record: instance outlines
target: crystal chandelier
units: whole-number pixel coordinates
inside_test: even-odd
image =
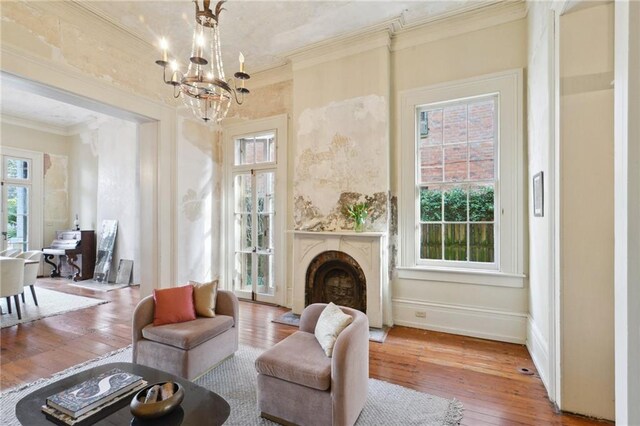
[[[214,12],[210,8],[210,0],[203,0],[203,7],[201,11],[197,0],[193,0],[196,8],[195,19],[196,23],[193,34],[191,54],[186,72],[182,72],[179,65],[175,59],[169,60],[167,40],[163,38],[160,43],[163,58],[155,62],[163,68],[163,78],[165,83],[174,86],[174,98],[181,97],[185,105],[189,107],[195,116],[207,122],[211,120],[221,121],[226,115],[233,100],[239,105],[243,104],[244,96],[250,92],[245,86],[245,81],[251,77],[244,71],[244,56],[240,52],[239,57],[240,68],[229,81],[225,77],[220,44],[219,19],[223,4],[226,0],[218,1]],[[238,88],[237,84],[238,79],[241,84]]]

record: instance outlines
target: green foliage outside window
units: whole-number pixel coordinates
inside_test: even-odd
[[[420,216],[422,222],[463,222],[459,224],[449,224],[443,225],[437,224],[421,225],[421,258],[425,259],[466,260],[481,262],[494,262],[494,245],[493,224],[474,224],[474,222],[494,222],[494,188],[490,186],[470,187],[467,198],[467,188],[455,187],[446,189],[422,188],[420,192]],[[467,219],[467,210],[470,225],[466,225]],[[444,236],[444,254],[442,244]],[[470,241],[467,249],[467,237]],[[442,217],[444,209],[444,221]]]

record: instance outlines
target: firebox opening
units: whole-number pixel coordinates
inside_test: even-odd
[[[366,313],[366,279],[363,271],[357,261],[346,253],[339,251],[326,251],[316,256],[309,265],[306,275],[305,298],[305,306],[314,303],[327,303],[332,302],[337,305],[350,307]]]

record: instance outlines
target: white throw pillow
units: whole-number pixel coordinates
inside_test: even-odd
[[[353,320],[353,317],[342,312],[342,310],[336,305],[330,302],[320,315],[316,325],[314,334],[319,343],[328,357],[332,356],[333,349],[338,336]]]

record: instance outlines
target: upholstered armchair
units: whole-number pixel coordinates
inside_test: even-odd
[[[314,335],[316,324],[326,304],[313,304],[306,307],[301,316],[299,330],[259,356],[256,361],[258,407],[263,417],[284,424],[350,426],[355,423],[367,400],[369,355],[369,323],[366,315],[355,309],[340,307],[343,312],[353,317],[353,322],[339,334],[334,346],[332,357],[327,357]]]
[[[23,284],[26,289],[27,285],[30,289],[35,305],[38,306],[38,303],[34,286],[35,285],[42,255],[42,251],[33,250],[35,251],[27,251],[19,254],[15,257],[25,259],[23,260],[31,262],[26,263],[24,267],[24,280]],[[25,301],[25,297],[23,291],[22,296],[23,303]]]
[[[21,319],[21,312],[19,299],[19,295],[23,293],[24,265],[24,260],[22,259],[2,257],[4,258],[0,258],[0,297],[5,297],[7,302],[7,308],[10,314],[12,312],[11,305],[11,297],[13,296],[15,303],[16,311],[19,319]]]
[[[215,309],[215,318],[198,317],[194,320],[157,326],[153,325],[155,306],[153,296],[148,296],[140,301],[134,312],[133,321],[133,362],[162,370],[189,380],[193,380],[235,353],[238,348],[238,320],[239,306],[237,297],[230,291],[218,290]]]

